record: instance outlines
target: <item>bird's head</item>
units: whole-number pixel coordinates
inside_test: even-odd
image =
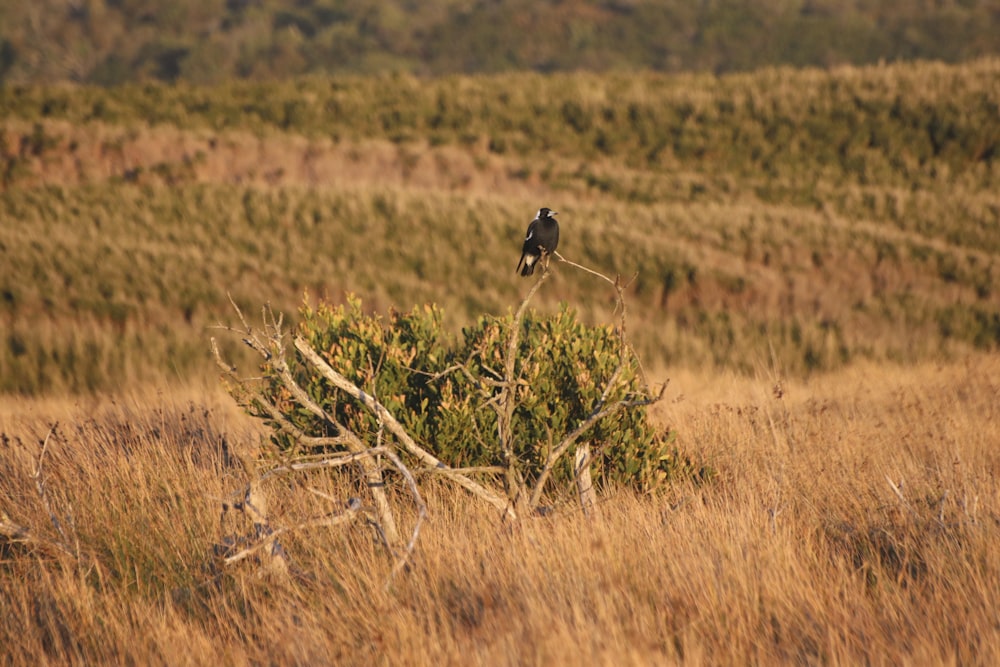
[[[538,212],[536,218],[542,218],[551,217],[557,215],[557,212],[551,210],[551,209],[543,207]]]

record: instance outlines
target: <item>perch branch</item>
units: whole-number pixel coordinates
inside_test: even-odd
[[[521,335],[521,324],[529,303],[549,276],[549,265],[547,261],[542,265],[542,273],[529,290],[516,311],[513,319],[505,357],[503,374],[500,383],[501,390],[494,408],[497,414],[497,434],[505,468],[505,485],[509,498],[516,502],[522,497],[523,481],[517,469],[513,443],[512,430],[517,388],[520,384],[515,377],[515,363]]]

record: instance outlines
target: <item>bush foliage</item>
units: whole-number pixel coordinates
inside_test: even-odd
[[[514,315],[481,317],[455,338],[442,327],[442,311],[436,306],[417,307],[407,312],[391,311],[388,318],[364,313],[360,300],[353,298],[343,305],[304,305],[298,332],[339,372],[389,409],[418,443],[448,465],[456,468],[499,467],[505,464],[497,436],[497,415],[491,404],[499,399],[505,357]],[[530,310],[523,319],[515,367],[518,386],[512,429],[512,444],[521,476],[530,486],[561,439],[591,415],[599,405],[646,394],[639,364],[612,327],[583,325],[572,309],[564,305],[556,315],[546,316]],[[602,418],[584,436],[594,448],[592,471],[598,485],[629,485],[649,491],[677,473],[690,473],[690,463],[678,456],[671,434],[651,425],[643,405]],[[297,383],[340,424],[374,444],[380,436],[380,424],[369,410],[337,391],[322,375],[306,364],[293,364]],[[304,433],[317,437],[335,435],[317,416],[298,406],[272,368],[266,368],[262,397],[279,408]],[[551,478],[557,489],[566,490],[574,479],[571,448]],[[284,451],[296,449],[296,440],[276,427],[274,441]],[[628,359],[617,378],[612,377],[624,352]],[[259,410],[255,414],[266,419],[269,413]]]

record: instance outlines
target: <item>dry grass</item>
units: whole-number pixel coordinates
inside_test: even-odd
[[[462,191],[500,192],[515,196],[538,196],[543,188],[514,175],[523,168],[520,160],[491,153],[483,142],[462,146],[431,146],[425,139],[402,145],[380,138],[333,140],[327,137],[308,137],[286,133],[256,134],[244,131],[217,131],[173,126],[117,125],[98,122],[79,124],[59,120],[29,121],[13,118],[0,129],[0,141],[15,146],[40,128],[50,143],[44,153],[26,163],[18,183],[22,188],[49,185],[73,187],[120,178],[139,184],[228,183],[259,187],[322,187],[333,183],[342,188],[376,183],[382,188],[425,188]]]
[[[8,400],[0,410],[0,509],[41,541],[0,548],[0,647],[10,664],[123,663],[162,664],[322,663],[353,664],[995,664],[1000,658],[1000,536],[1000,449],[1000,359],[979,355],[956,363],[907,367],[859,364],[808,383],[783,380],[778,372],[762,371],[754,377],[681,373],[657,415],[677,428],[682,448],[714,467],[718,477],[707,485],[681,484],[657,498],[607,490],[596,520],[565,512],[509,529],[492,513],[448,489],[429,488],[430,521],[421,535],[415,568],[382,587],[390,566],[364,529],[303,532],[284,544],[307,578],[285,582],[236,567],[219,575],[209,566],[211,545],[238,527],[232,516],[219,523],[220,499],[245,479],[223,451],[253,449],[257,430],[213,390],[132,395],[112,402]],[[291,483],[272,487],[273,517],[278,526],[319,511],[314,497]],[[48,501],[64,531],[56,531],[32,479],[42,442],[54,419],[60,424],[48,445],[42,471]],[[343,498],[351,490],[317,477],[309,482]]]

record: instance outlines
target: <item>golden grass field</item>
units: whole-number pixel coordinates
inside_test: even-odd
[[[997,186],[996,59],[966,65],[917,64],[837,70],[769,70],[737,76],[517,75],[420,80],[380,78],[219,87],[29,88],[0,99],[0,656],[0,664],[771,665],[1000,665],[1000,191]],[[373,312],[439,301],[454,332],[482,313],[504,313],[528,290],[513,272],[524,227],[541,204],[563,214],[566,256],[601,270],[636,277],[627,290],[629,332],[652,380],[671,379],[651,418],[676,432],[679,452],[715,474],[700,481],[679,477],[655,494],[602,488],[594,518],[568,506],[512,525],[462,491],[426,481],[427,518],[408,569],[397,573],[366,525],[293,529],[358,493],[350,482],[317,473],[276,478],[263,487],[292,570],[288,576],[247,561],[225,566],[215,547],[252,529],[246,516],[222,506],[261,472],[264,429],[224,392],[207,343],[214,334],[245,375],[255,372],[236,337],[210,327],[235,320],[228,295],[249,314],[269,302],[293,321],[303,293],[337,302],[356,292]],[[586,322],[608,323],[615,304],[584,274],[559,266],[536,302],[546,312],[567,300]],[[527,93],[539,85],[578,105],[542,110]],[[453,220],[464,248],[443,244]]]
[[[259,431],[213,388],[138,392],[110,399],[6,399],[0,416],[3,519],[27,529],[33,541],[3,546],[0,604],[5,620],[0,641],[8,664],[607,664],[994,664],[1000,657],[1000,447],[1000,360],[983,354],[951,363],[901,367],[862,364],[809,381],[782,381],[766,371],[754,377],[684,373],[674,378],[656,417],[678,429],[681,448],[712,464],[719,474],[712,484],[679,483],[657,498],[610,490],[602,494],[599,515],[592,520],[570,510],[510,527],[462,493],[443,487],[428,490],[429,515],[410,569],[385,586],[390,565],[365,528],[303,530],[284,543],[304,580],[269,578],[237,565],[222,575],[212,568],[211,546],[233,530],[232,515],[220,520],[220,501],[247,480],[241,470],[225,463],[222,449],[253,448]],[[330,509],[302,487],[277,484],[272,490],[281,500],[275,523],[284,526]],[[47,503],[64,531],[57,533],[33,480],[46,432],[58,420],[41,468]],[[351,490],[333,486],[326,491],[344,499]]]

